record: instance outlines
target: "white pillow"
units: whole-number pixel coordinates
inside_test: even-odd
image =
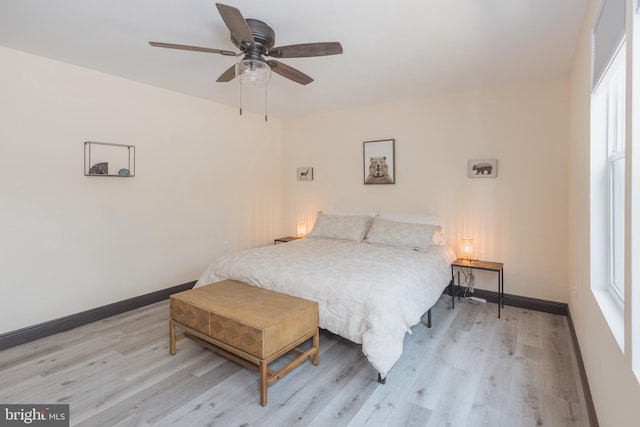
[[[432,244],[437,245],[445,245],[446,241],[444,235],[444,227],[440,226],[436,226],[433,237],[432,238]]]
[[[340,215],[326,215],[319,211],[314,227],[311,232],[307,234],[307,237],[350,240],[360,242],[364,237],[370,225],[372,218],[368,216]]]
[[[383,219],[406,223],[421,224],[430,224],[436,226],[432,240],[432,244],[437,245],[445,245],[446,243],[444,235],[444,229],[441,225],[438,215],[404,213],[386,212],[381,212],[377,215]]]
[[[375,217],[372,222],[365,239],[369,243],[395,247],[403,249],[412,249],[426,252],[431,243],[436,226],[431,224],[425,224],[407,223],[387,220],[379,217]]]

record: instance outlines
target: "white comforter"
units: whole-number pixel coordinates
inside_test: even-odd
[[[319,326],[362,345],[362,351],[383,379],[402,354],[404,336],[436,302],[451,278],[450,264],[455,260],[455,255],[449,247],[432,245],[426,253],[343,240],[307,238],[288,243],[255,248],[226,254],[214,261],[201,276],[196,285],[200,286],[226,279],[234,279],[267,289],[288,294],[319,302]]]

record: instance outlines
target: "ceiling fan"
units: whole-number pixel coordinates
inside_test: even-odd
[[[275,32],[271,27],[262,21],[255,19],[245,19],[242,14],[237,8],[216,2],[217,9],[230,32],[231,40],[241,52],[176,44],[156,42],[149,42],[150,46],[218,54],[237,57],[244,56],[243,60],[229,68],[218,77],[217,82],[229,82],[239,75],[256,73],[258,80],[262,79],[258,73],[270,70],[286,78],[303,85],[310,84],[314,80],[304,73],[290,66],[271,58],[290,58],[322,56],[339,54],[343,53],[341,43],[335,42],[307,43],[275,47]],[[266,85],[268,81],[261,83]]]

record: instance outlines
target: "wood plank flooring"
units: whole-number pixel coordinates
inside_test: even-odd
[[[589,426],[588,417],[566,317],[506,306],[498,320],[496,305],[460,302],[451,311],[449,298],[443,296],[433,309],[433,329],[426,328],[426,317],[405,339],[403,356],[390,373],[384,386],[376,382],[376,373],[362,354],[361,347],[325,331],[320,334],[320,366],[305,363],[269,388],[267,407],[259,406],[258,374],[226,360],[186,339],[178,341],[176,355],[170,357],[168,347],[168,300],[0,352],[0,403],[70,403],[71,425],[84,426],[377,426],[492,426]]]

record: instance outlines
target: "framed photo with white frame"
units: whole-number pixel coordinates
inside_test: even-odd
[[[388,140],[365,141],[363,149],[363,172],[364,184],[395,184],[395,139],[386,139]]]

